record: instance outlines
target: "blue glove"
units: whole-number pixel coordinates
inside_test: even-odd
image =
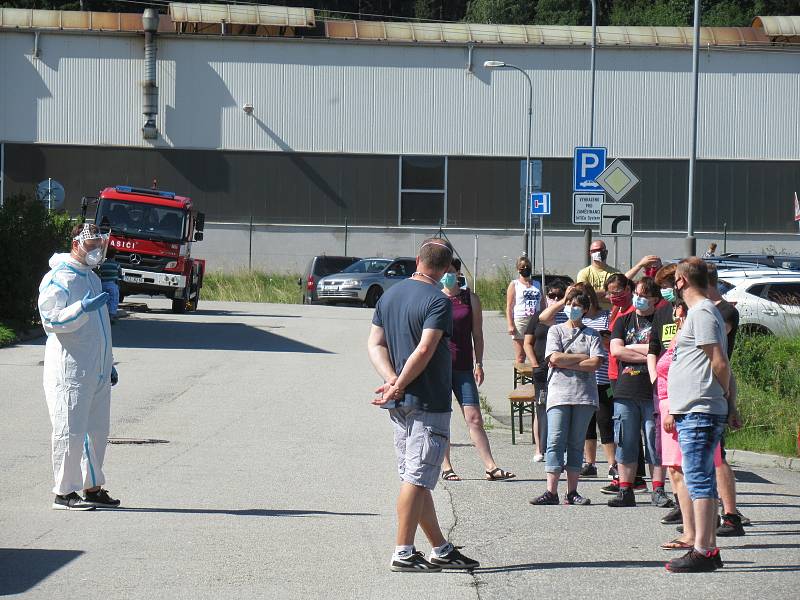
[[[85,312],[89,312],[98,310],[108,302],[110,296],[107,292],[103,292],[94,297],[89,296],[93,293],[89,290],[81,301],[82,308]]]
[[[111,385],[114,386],[118,383],[119,377],[118,378],[118,373],[115,367],[112,366],[111,379]]]

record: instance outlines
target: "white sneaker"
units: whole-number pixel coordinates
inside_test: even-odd
[[[543,454],[539,453],[536,453],[533,458],[533,462],[544,462],[545,458]]]

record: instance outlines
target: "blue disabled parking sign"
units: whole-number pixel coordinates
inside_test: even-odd
[[[578,192],[596,192],[603,193],[604,189],[594,180],[605,170],[606,166],[607,149],[604,147],[576,147],[574,150],[574,161],[573,165],[574,177],[574,184],[573,191]]]
[[[531,214],[539,216],[551,214],[551,193],[531,193]]]

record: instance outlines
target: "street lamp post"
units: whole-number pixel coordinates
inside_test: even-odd
[[[590,82],[590,121],[589,144],[590,148],[594,146],[594,130],[595,108],[595,91],[596,69],[595,55],[596,53],[596,23],[597,17],[596,4],[596,0],[590,0],[591,4],[592,34],[591,40],[590,69],[591,77]],[[584,255],[587,261],[587,265],[592,263],[589,257],[589,251],[592,241],[592,231],[589,225],[584,230]]]
[[[529,204],[532,191],[531,186],[531,172],[530,168],[531,158],[532,105],[533,101],[533,87],[531,79],[527,72],[518,66],[500,61],[488,60],[484,62],[484,67],[488,69],[512,69],[518,71],[524,75],[529,85],[528,112],[528,121],[526,141],[526,180],[525,213],[524,252],[530,255],[529,246],[529,233],[532,228],[532,222],[531,209]],[[542,285],[544,291],[544,271],[543,238],[542,241]],[[543,235],[543,223],[541,223],[542,227],[542,237]]]
[[[694,256],[696,252],[696,239],[694,235],[693,215],[694,197],[694,184],[697,149],[698,127],[698,76],[700,29],[700,0],[694,0],[694,32],[692,59],[692,75],[693,79],[692,98],[692,117],[690,159],[689,163],[687,215],[687,233],[685,250],[686,256]]]

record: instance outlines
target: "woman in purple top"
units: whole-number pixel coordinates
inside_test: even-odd
[[[442,278],[443,291],[452,302],[453,330],[449,343],[452,359],[452,388],[469,429],[470,436],[485,466],[485,479],[492,481],[514,478],[514,474],[497,467],[492,455],[487,435],[484,429],[477,386],[483,383],[484,377],[482,362],[484,346],[481,305],[478,296],[468,289],[461,289],[458,284],[458,275],[461,268],[461,261],[454,258],[450,269]],[[460,477],[454,472],[450,459],[450,450],[449,445],[442,466],[442,479],[449,481],[459,481]]]

